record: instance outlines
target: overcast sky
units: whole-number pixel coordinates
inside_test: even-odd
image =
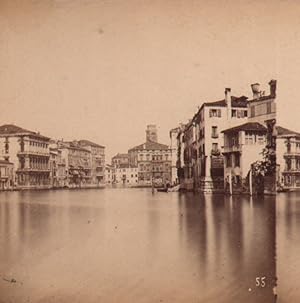
[[[203,101],[215,101],[224,97],[224,87],[231,87],[234,95],[251,95],[250,83],[259,82],[264,90],[268,91],[268,81],[273,78],[278,80],[278,124],[300,131],[300,30],[300,1],[215,1],[163,0],[159,1],[75,0],[31,0],[24,1],[0,0],[0,124],[9,123],[40,132],[51,137],[69,139],[89,139],[107,146],[108,157],[118,152],[125,152],[131,147],[145,141],[145,126],[153,122],[159,126],[159,142],[169,143],[168,130],[192,117]]]

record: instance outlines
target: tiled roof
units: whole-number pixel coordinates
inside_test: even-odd
[[[247,106],[247,99],[249,99],[245,96],[238,97],[232,96],[231,97],[231,106],[234,107],[242,107],[246,108]],[[203,106],[211,106],[222,107],[226,107],[226,103],[225,99],[222,99],[222,100],[210,102],[205,102],[204,101]]]
[[[118,163],[118,168],[129,168],[129,164],[124,163],[120,163],[119,165]]]
[[[38,133],[28,130],[12,124],[5,124],[1,126],[0,127],[0,135],[17,135],[21,134],[28,135],[33,135],[40,138],[49,140],[50,138],[43,136]]]
[[[222,131],[224,133],[231,132],[246,131],[250,131],[267,132],[267,128],[261,124],[257,122],[248,122],[241,125],[227,129]]]
[[[79,150],[84,151],[90,153],[90,150],[87,149],[76,144],[75,144],[72,142],[62,141],[64,142],[59,142],[58,146],[60,146],[58,147],[62,149],[64,148],[68,149]]]
[[[254,102],[263,101],[275,99],[277,97],[273,95],[268,95],[266,96],[262,96],[258,98],[250,100],[247,101],[251,103]]]
[[[104,148],[104,146],[98,144],[90,141],[88,140],[79,140],[78,143],[83,146],[90,146]]]
[[[276,126],[277,136],[300,136],[300,133],[296,132],[286,128],[284,128],[280,126]]]
[[[144,143],[134,147],[129,150],[166,150],[170,148],[167,145],[151,141],[148,141]]]
[[[128,153],[119,153],[113,157],[113,159],[116,158],[128,158],[129,157]]]

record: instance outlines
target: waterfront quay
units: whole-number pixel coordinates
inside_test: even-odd
[[[274,288],[278,274],[276,270],[276,196],[268,196],[256,198],[245,196],[204,195],[197,193],[152,193],[151,189],[119,189],[107,188],[103,190],[72,191],[68,190],[50,191],[20,191],[0,193],[0,263],[1,273],[0,286],[0,303],[43,302],[152,302],[221,302],[253,302],[274,303]],[[284,237],[287,227],[289,233],[298,238],[294,225],[298,222],[291,219],[292,213],[287,217],[288,200],[280,206],[280,223],[286,227],[279,226],[278,236]],[[278,281],[286,279],[285,266],[280,266],[281,274]],[[262,279],[266,283],[257,287],[257,278]],[[285,247],[290,247],[289,238],[285,238]],[[281,254],[286,256],[287,252],[279,245]],[[293,229],[284,224],[287,220],[292,223]],[[293,252],[289,251],[289,261],[293,260]],[[298,270],[290,266],[289,270]],[[277,253],[277,260],[282,258]]]

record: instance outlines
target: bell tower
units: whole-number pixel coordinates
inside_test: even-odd
[[[158,140],[157,134],[157,130],[156,125],[147,125],[146,134],[146,142],[152,141],[153,142],[157,142]]]

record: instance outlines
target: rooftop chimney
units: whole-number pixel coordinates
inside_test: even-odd
[[[276,90],[277,84],[277,80],[272,80],[269,82],[270,90],[270,94],[272,97],[276,97]]]
[[[253,93],[253,99],[257,99],[261,96],[260,85],[259,83],[253,83],[255,84],[251,84],[251,88]]]
[[[231,88],[225,88],[225,101],[227,106],[231,106]]]
[[[231,88],[225,88],[225,101],[227,108],[227,118],[229,122],[231,118],[231,104],[232,106],[231,101]]]

